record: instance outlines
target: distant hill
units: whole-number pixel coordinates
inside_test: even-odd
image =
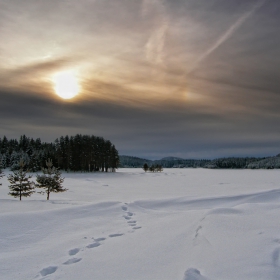
[[[214,169],[242,169],[247,168],[248,165],[261,159],[256,158],[251,158],[245,157],[247,158],[232,157],[228,157],[230,158],[222,158],[214,159],[204,166],[205,168]]]
[[[119,155],[120,161],[120,167],[138,167],[142,168],[145,163],[149,165],[154,165],[158,164],[165,168],[181,168],[194,167],[194,168],[198,167],[202,167],[207,163],[211,161],[209,160],[192,160],[183,159],[175,157],[167,157],[163,158],[160,160],[149,160],[136,157],[129,156],[125,156],[121,155],[120,157]]]
[[[161,159],[161,161],[165,160],[169,161],[176,160],[183,160],[183,158],[175,157],[165,157]]]
[[[159,160],[152,160],[144,159],[136,157],[128,156],[120,156],[120,167],[133,167],[142,168],[146,162],[149,166],[158,164],[165,168],[194,168],[201,167],[199,168],[220,169],[275,169],[280,169],[280,153],[276,156],[263,158],[247,157],[242,158],[240,157],[219,158],[212,160],[204,160],[184,159],[176,157],[165,157]]]
[[[143,166],[146,162],[149,165],[151,165],[153,161],[141,158],[130,156],[120,155],[122,156],[119,156],[120,163],[120,167],[124,167],[122,168],[128,167],[128,168],[132,167],[134,168],[139,167],[143,167]]]
[[[280,154],[274,157],[271,157],[256,161],[249,164],[248,164],[247,168],[254,169],[275,169],[275,168],[279,169],[280,167]]]

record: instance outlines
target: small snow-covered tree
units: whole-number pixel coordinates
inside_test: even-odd
[[[41,193],[42,194],[46,193],[47,195],[47,200],[49,200],[50,193],[53,192],[57,193],[58,192],[64,192],[68,190],[65,188],[63,188],[62,183],[64,182],[64,178],[61,177],[61,173],[58,169],[53,166],[52,161],[51,159],[47,159],[46,164],[47,168],[42,168],[43,175],[37,175],[37,182],[36,187],[44,189]]]
[[[0,166],[1,164],[3,169],[5,169],[7,166],[7,156],[4,152],[4,154],[1,154],[0,159]]]
[[[27,171],[24,171],[25,163],[21,158],[19,164],[19,170],[17,170],[13,171],[13,174],[9,174],[8,179],[11,185],[9,187],[10,190],[9,195],[13,196],[14,197],[19,197],[20,201],[23,197],[28,197],[32,195],[35,191],[34,190],[34,182],[33,182],[29,180],[33,177],[31,175],[27,175]]]
[[[24,163],[24,168],[27,169],[28,169],[28,167],[30,159],[27,153],[26,153],[22,151],[19,152],[13,151],[11,155],[10,161],[11,171],[18,170],[20,169],[20,164],[19,166],[21,159]]]

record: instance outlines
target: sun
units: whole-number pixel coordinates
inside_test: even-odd
[[[54,89],[57,95],[64,99],[70,99],[76,96],[79,92],[79,85],[77,79],[75,75],[72,71],[63,71],[65,72],[60,72],[54,75],[53,77]]]

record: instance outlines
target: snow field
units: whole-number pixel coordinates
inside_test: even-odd
[[[279,187],[280,172],[276,170],[216,170],[194,169],[166,169],[161,173],[145,173],[139,169],[120,169],[116,174],[65,173],[65,186],[69,191],[58,194],[51,193],[49,201],[37,193],[20,201],[8,196],[8,183],[4,176],[0,190],[0,279],[65,279],[69,280],[80,279],[174,280],[235,280],[280,279],[280,192]]]

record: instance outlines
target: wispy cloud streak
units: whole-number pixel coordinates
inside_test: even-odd
[[[254,5],[252,9],[244,14],[233,24],[230,27],[221,37],[219,37],[217,41],[205,52],[195,61],[193,66],[191,70],[188,72],[191,72],[195,70],[199,64],[200,63],[204,60],[220,46],[230,38],[248,19],[251,16],[259,9],[265,4],[266,0],[260,0]]]
[[[153,16],[157,19],[156,25],[145,46],[146,55],[146,59],[150,62],[154,62],[156,64],[162,64],[164,59],[164,49],[166,36],[169,25],[169,20],[165,8],[164,3],[160,0],[156,0],[150,1],[144,0],[142,8],[143,17],[147,15],[149,11],[154,9],[155,12]]]

